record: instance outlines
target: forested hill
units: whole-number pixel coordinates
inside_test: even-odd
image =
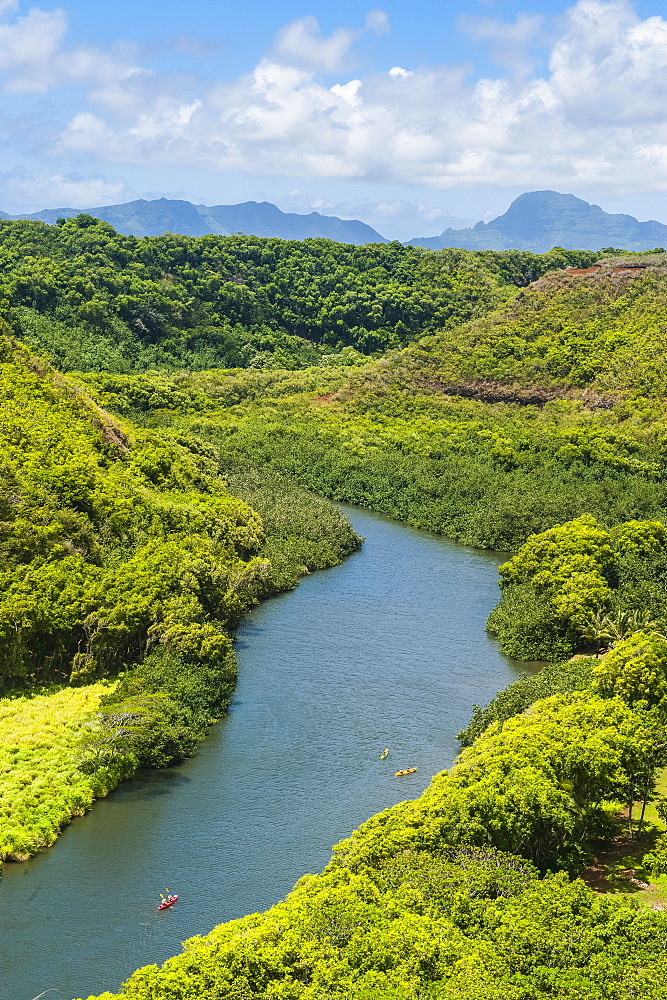
[[[119,374],[108,372],[86,377],[91,389],[111,409],[148,420],[187,428],[220,448],[224,467],[234,469],[252,461],[297,478],[303,486],[336,499],[364,505],[467,543],[497,549],[517,548],[531,534],[588,513],[608,524],[644,517],[667,518],[667,424],[661,400],[665,395],[664,352],[665,255],[617,256],[587,268],[555,272],[516,292],[508,302],[489,314],[428,336],[406,348],[352,370],[317,367],[303,372],[270,371]]]
[[[426,338],[396,359],[396,364],[410,372],[409,378],[434,379],[433,388],[475,398],[540,402],[566,394],[568,390],[588,390],[590,400],[595,394],[618,398],[619,393],[631,392],[643,396],[664,396],[667,392],[667,376],[664,360],[667,343],[664,320],[667,307],[667,255],[662,253],[602,258],[590,268],[567,270],[547,275],[520,292],[509,304],[484,317]]]
[[[358,247],[320,239],[297,242],[239,236],[165,236],[141,239],[118,234],[110,225],[83,214],[54,227],[36,221],[0,221],[0,313],[23,341],[47,355],[60,370],[133,372],[152,368],[273,367],[301,368],[308,365],[349,363],[368,355],[407,345],[429,332],[449,328],[490,311],[540,275],[568,265],[585,266],[595,261],[594,253],[552,252],[540,256],[516,252],[501,253],[431,252],[395,243]]]

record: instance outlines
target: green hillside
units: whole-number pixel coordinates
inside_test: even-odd
[[[408,344],[425,334],[484,314],[516,293],[516,289],[547,271],[571,264],[582,267],[595,259],[594,253],[554,252],[538,256],[527,253],[470,253],[455,250],[435,254],[397,243],[356,246],[317,239],[300,242],[242,236],[189,237],[172,235],[142,239],[120,235],[108,224],[83,214],[53,226],[33,221],[0,221],[0,313],[24,341],[45,354],[62,370],[137,372],[152,368],[271,367],[299,368],[315,364],[333,364],[367,355]]]
[[[500,386],[523,387],[526,401],[530,400],[528,388],[543,390],[536,401],[552,398],[566,390],[585,387],[609,399],[598,400],[598,405],[607,405],[625,391],[644,396],[664,396],[666,386],[663,360],[666,343],[664,321],[667,298],[667,257],[663,254],[617,256],[601,260],[586,273],[550,273],[524,290],[505,308],[463,326],[452,333],[427,338],[404,359],[413,366],[417,378],[431,377],[438,380],[441,389],[488,399],[512,399],[512,393],[500,390]],[[587,397],[595,406],[595,395]]]

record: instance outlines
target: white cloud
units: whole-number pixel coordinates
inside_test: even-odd
[[[34,8],[25,16],[10,24],[0,24],[0,75],[5,91],[12,93],[25,93],[45,91],[53,83],[53,64],[67,29],[66,15],[62,9],[47,12]]]
[[[81,46],[68,50],[63,45],[68,26],[67,15],[62,8],[46,11],[34,7],[25,15],[7,23],[0,23],[0,87],[6,94],[15,95],[39,93],[65,86],[81,86],[92,89],[90,97],[101,97],[134,77],[151,76],[149,72],[133,64],[134,51],[132,47],[118,45],[106,52],[92,46]],[[0,18],[17,11],[19,5],[11,0],[0,0]]]
[[[479,42],[501,43],[508,43],[514,45],[525,45],[533,41],[540,31],[544,19],[542,15],[531,13],[520,13],[515,22],[503,22],[493,18],[469,15],[462,15],[459,19],[459,26]]]
[[[352,107],[357,107],[361,105],[361,100],[359,93],[363,83],[358,79],[354,79],[345,84],[336,84],[330,88],[330,92],[339,98],[341,98]]]
[[[122,183],[111,182],[101,177],[68,177],[63,174],[42,171],[35,174],[28,175],[20,173],[6,174],[0,178],[0,198],[4,209],[11,214],[27,211],[38,211],[45,207],[80,208],[93,207],[125,201],[134,194]]]
[[[251,72],[231,81],[205,87],[162,77],[139,66],[133,49],[117,47],[105,53],[85,48],[66,51],[63,13],[34,11],[10,25],[0,24],[0,55],[7,89],[77,86],[85,93],[77,110],[60,130],[50,153],[97,161],[173,167],[193,165],[216,172],[234,169],[262,175],[352,178],[428,187],[437,190],[478,186],[587,188],[610,194],[628,190],[667,190],[667,20],[661,17],[640,18],[629,0],[578,0],[559,22],[552,23],[548,68],[543,74],[507,72],[474,81],[470,66],[392,67],[385,72],[353,76],[344,68],[352,61],[354,43],[364,31],[382,32],[388,23],[382,11],[370,12],[361,29],[342,27],[325,36],[312,16],[290,23],[278,34],[271,52]],[[479,18],[470,29],[483,43],[529,48],[541,27],[534,15],[523,15],[510,25]],[[33,35],[41,47],[41,63],[26,40]]]
[[[375,201],[366,198],[353,200],[337,201],[321,197],[311,197],[294,188],[284,197],[275,199],[276,204],[285,211],[306,214],[313,211],[346,219],[360,219],[373,227],[382,235],[392,239],[407,240],[419,236],[431,236],[440,234],[446,227],[465,228],[480,220],[480,215],[462,217],[452,215],[449,209],[440,206],[428,205],[423,202],[397,198]],[[499,212],[488,212],[488,218],[494,217]]]
[[[368,12],[365,18],[364,25],[366,29],[374,32],[379,35],[384,34],[390,31],[390,24],[388,16],[385,11],[379,9],[375,9]]]
[[[476,15],[462,15],[458,20],[459,29],[466,33],[477,42],[488,46],[491,57],[496,63],[509,69],[513,75],[526,75],[532,72],[534,63],[532,51],[535,46],[542,38],[543,16],[535,13],[520,13],[514,22],[504,22],[493,18]]]
[[[581,0],[569,13],[567,30],[555,44],[550,57],[551,82],[565,112],[574,123],[610,123],[615,126],[639,128],[650,122],[665,123],[664,97],[667,86],[667,21],[656,16],[640,21],[630,4],[622,0],[612,3],[601,0]]]
[[[374,10],[367,13],[362,30],[344,27],[336,29],[330,36],[322,36],[318,19],[311,15],[292,21],[279,31],[275,39],[271,55],[278,62],[317,72],[330,73],[343,70],[353,65],[352,45],[366,30],[382,34],[389,30],[389,22],[386,13],[380,10]]]

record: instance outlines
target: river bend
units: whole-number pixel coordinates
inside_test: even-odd
[[[516,670],[484,632],[485,619],[497,599],[497,555],[473,550],[358,509],[345,508],[358,532],[366,537],[364,548],[339,567],[307,577],[295,591],[264,602],[245,620],[238,637],[239,681],[231,714],[215,726],[195,758],[168,771],[143,773],[95,805],[91,813],[72,822],[55,847],[21,865],[7,865],[0,886],[0,989],[2,1000],[31,1000],[45,989],[47,1000],[64,1000],[113,989],[137,967],[175,955],[185,938],[209,931],[216,923],[266,908],[283,897],[301,874],[320,870],[328,861],[331,845],[377,811],[421,792],[433,775],[450,764],[457,751],[456,732],[467,723],[473,702],[483,703],[516,676]],[[182,897],[173,909],[157,914],[154,900],[166,887]],[[394,778],[394,770],[413,764],[419,768],[413,776]],[[387,761],[377,758],[385,744],[392,749]]]

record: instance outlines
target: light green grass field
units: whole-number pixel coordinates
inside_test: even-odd
[[[53,843],[62,827],[75,815],[80,815],[90,808],[95,798],[109,790],[93,777],[78,770],[76,750],[82,723],[93,714],[109,685],[98,683],[83,687],[55,689],[31,696],[0,698],[0,857],[4,860],[24,860],[39,849]]]

